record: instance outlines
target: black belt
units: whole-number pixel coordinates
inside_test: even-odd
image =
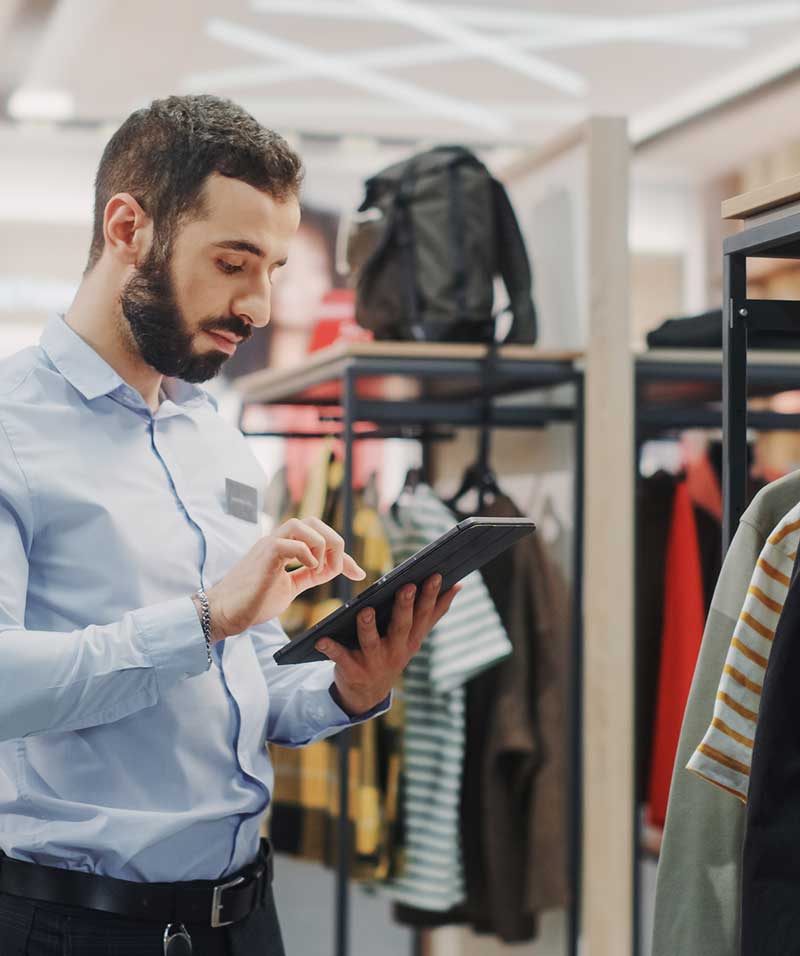
[[[273,856],[269,841],[262,838],[257,860],[218,884],[213,881],[198,881],[167,883],[141,883],[15,860],[0,852],[0,892],[36,900],[103,911],[135,919],[204,924],[213,927],[225,926],[243,919],[262,903],[273,879]]]

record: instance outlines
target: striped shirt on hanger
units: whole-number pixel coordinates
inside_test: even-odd
[[[753,746],[763,683],[776,627],[785,601],[800,538],[800,504],[797,504],[781,521],[770,536],[759,557],[739,619],[734,630],[716,696],[712,721],[705,735],[687,764],[687,768],[712,783],[734,794],[743,802],[747,801]]]
[[[460,837],[460,800],[465,749],[465,685],[468,680],[506,657],[513,650],[479,571],[462,579],[462,590],[447,615],[432,630],[405,671],[403,682],[405,703],[403,812],[405,825],[405,864],[402,874],[385,888],[391,900],[425,910],[444,912],[464,900],[465,892]],[[456,519],[429,486],[419,484],[414,493],[402,498],[395,520],[386,521],[395,563],[401,562],[451,529]]]

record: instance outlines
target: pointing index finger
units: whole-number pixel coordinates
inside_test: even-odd
[[[343,574],[347,577],[352,580],[360,581],[366,579],[366,572],[362,569],[351,555],[345,553],[343,559]]]

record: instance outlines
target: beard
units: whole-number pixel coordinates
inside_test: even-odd
[[[201,331],[218,329],[231,332],[247,340],[252,331],[248,324],[236,317],[211,317],[200,322],[196,331],[192,333],[177,303],[170,268],[170,249],[159,255],[154,245],[146,259],[126,284],[120,296],[121,310],[132,334],[136,349],[145,362],[164,376],[174,377],[190,383],[202,383],[216,376],[229,355],[219,350],[213,350],[207,353],[196,353],[193,348],[193,340]]]

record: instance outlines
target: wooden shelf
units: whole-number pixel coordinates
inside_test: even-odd
[[[723,353],[721,349],[633,349],[636,363],[684,363],[688,365],[715,364],[722,364]],[[748,353],[748,366],[773,366],[795,368],[800,367],[800,350],[772,350],[750,349]]]
[[[788,178],[731,198],[722,203],[722,218],[739,220],[746,219],[783,207],[800,200],[800,174]]]
[[[406,342],[338,343],[311,354],[306,362],[293,367],[256,372],[236,379],[233,386],[246,402],[275,402],[320,384],[338,379],[348,367],[360,362],[375,360],[375,370],[368,373],[375,376],[408,376],[408,371],[402,368],[404,360],[417,360],[432,363],[440,362],[479,361],[486,356],[489,347],[479,344],[427,343]],[[569,351],[543,350],[536,347],[520,345],[500,346],[497,352],[497,358],[505,363],[563,364],[570,365],[582,354]],[[392,368],[392,359],[398,362],[397,371]]]

